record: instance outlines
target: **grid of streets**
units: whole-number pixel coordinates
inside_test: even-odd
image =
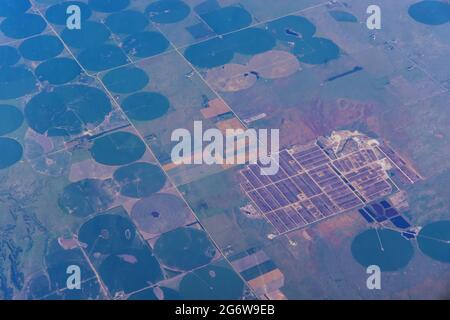
[[[338,157],[331,151],[321,147],[316,143],[306,146],[287,149],[280,152],[280,171],[274,176],[265,176],[260,174],[260,167],[256,164],[251,164],[241,171],[242,177],[242,188],[251,200],[280,234],[301,228],[326,218],[363,206],[367,203],[390,194],[394,191],[395,184],[386,173],[385,164],[388,163],[399,175],[406,182],[415,183],[419,178],[393,150],[387,146],[379,145],[367,146],[351,153]],[[401,169],[402,164],[407,173]]]

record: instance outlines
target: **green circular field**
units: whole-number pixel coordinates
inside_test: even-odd
[[[423,227],[418,235],[417,240],[419,245],[419,249],[425,254],[435,260],[446,263],[450,263],[450,223],[449,219],[444,221],[439,221],[431,223]]]
[[[64,47],[61,41],[57,37],[48,35],[41,35],[26,40],[19,46],[19,50],[22,56],[26,59],[36,61],[40,61],[47,60],[54,57],[58,55],[63,51]]]
[[[0,17],[15,16],[13,15],[21,14],[25,13],[31,6],[31,3],[27,0],[2,0],[0,8]]]
[[[108,89],[109,90],[116,93],[131,93],[142,89],[149,83],[149,78],[147,74],[144,70],[134,67],[123,67],[108,72],[102,79],[103,82]]]
[[[162,34],[158,32],[153,32],[145,31],[133,34],[126,38],[123,42],[122,47],[127,54],[141,58],[153,56],[164,52],[169,46],[169,42]]]
[[[220,66],[229,63],[233,59],[234,55],[234,51],[230,48],[229,49],[223,39],[217,38],[213,38],[213,39],[198,43],[188,47],[185,51],[184,54],[187,60],[188,60],[194,65],[201,68],[211,68]]]
[[[399,270],[405,267],[413,257],[414,253],[413,247],[410,241],[404,238],[399,232],[383,229],[378,230],[378,235],[376,229],[370,229],[356,236],[353,241],[351,247],[351,251],[353,256],[358,263],[365,267],[372,265],[378,265],[382,271],[390,272]]]
[[[241,299],[243,294],[244,284],[240,277],[236,273],[231,270],[220,267],[210,265],[185,275],[180,284],[180,294],[183,299],[192,300],[237,300]]]
[[[143,141],[136,135],[126,132],[116,132],[96,139],[90,151],[92,156],[96,162],[106,165],[116,166],[128,164],[138,160],[145,154],[146,147]]]
[[[0,155],[0,169],[5,169],[13,165],[22,159],[23,149],[20,143],[13,139],[4,137],[0,137],[0,148],[1,152]]]
[[[158,93],[154,92],[141,92],[128,96],[121,104],[122,108],[129,118],[140,121],[148,121],[156,119],[161,117],[166,114],[170,106],[168,99],[164,96]]]
[[[58,204],[61,209],[68,214],[78,217],[86,217],[90,215],[104,211],[109,208],[114,201],[114,195],[111,189],[111,185],[106,181],[95,179],[84,179],[70,184],[65,187],[62,194],[58,197]]]
[[[81,16],[81,20],[82,24],[91,16],[92,12],[87,4],[79,1],[69,1],[57,4],[50,7],[46,10],[45,15],[49,22],[53,24],[62,25],[66,25],[68,16],[67,12],[67,8],[72,5],[77,5],[80,9]]]
[[[288,16],[268,23],[268,29],[277,39],[285,41],[294,41],[298,39],[305,39],[313,37],[316,32],[316,26],[307,19],[303,17],[297,16]]]
[[[180,21],[184,19],[189,15],[190,11],[190,7],[182,1],[177,0],[173,0],[169,1],[164,0],[162,1],[157,1],[152,3],[147,7],[145,11],[152,21],[157,23],[166,24],[174,23]]]
[[[178,270],[183,270],[187,271],[208,264],[213,258],[216,252],[215,248],[204,231],[191,228],[179,228],[163,234],[159,237],[154,246],[154,253],[165,266]]]
[[[61,36],[66,43],[70,46],[76,48],[87,48],[96,47],[105,42],[110,36],[110,32],[107,27],[103,24],[97,22],[89,21],[85,21],[81,29],[73,29],[75,30],[64,29]]]
[[[192,217],[191,213],[186,205],[181,198],[173,194],[161,193],[155,193],[148,197],[140,200],[133,206],[131,213],[133,219],[139,227],[139,229],[147,233],[157,235],[186,225]]]
[[[102,71],[114,68],[128,63],[128,57],[123,53],[122,49],[114,45],[107,44],[103,44],[95,47],[89,48],[83,51],[78,55],[78,59],[81,64],[87,69],[93,71]]]
[[[14,67],[6,66],[1,69],[0,76],[0,100],[5,100],[19,98],[23,96],[32,92],[36,87],[36,79],[31,71],[24,67]]]
[[[39,81],[43,82],[47,81],[51,84],[58,85],[65,84],[71,81],[81,74],[82,70],[81,68],[75,60],[68,58],[55,58],[46,61],[40,64],[35,70],[35,74]]]
[[[126,293],[130,293],[147,287],[152,284],[156,283],[163,278],[162,272],[158,263],[158,262],[152,254],[150,248],[144,247],[140,249],[130,249],[117,254],[108,256],[102,263],[100,266],[99,271],[101,277],[111,293],[116,293],[122,291]]]
[[[141,198],[146,197],[160,190],[164,187],[166,181],[166,177],[163,171],[158,166],[151,164],[142,162],[138,162],[120,168],[115,171],[114,176],[115,181],[120,185],[120,193],[124,196],[135,198]]]
[[[6,66],[10,66],[16,64],[20,59],[20,55],[17,49],[13,47],[9,46],[0,46],[0,67]]]
[[[53,136],[63,136],[81,133],[83,130],[97,126],[103,122],[105,118],[111,111],[111,104],[109,99],[104,92],[96,88],[82,85],[68,85],[57,87],[51,92],[42,92],[33,97],[28,103],[25,108],[25,117],[30,127],[38,133]]]
[[[12,132],[18,129],[22,125],[24,118],[22,112],[17,108],[13,106],[9,105],[0,105],[0,135],[4,135]]]
[[[103,12],[107,13],[120,11],[126,8],[130,4],[130,0],[89,0],[88,3],[91,9],[99,12]]]
[[[6,36],[13,39],[22,39],[26,38],[42,33],[46,28],[46,24],[43,18],[36,14],[24,13],[26,14],[19,14],[10,16],[1,22],[0,29],[4,34]]]
[[[130,10],[114,13],[108,16],[106,20],[106,24],[110,30],[114,33],[119,34],[131,34],[142,31],[148,26],[149,22],[145,15],[138,11],[133,11]]]
[[[129,219],[118,215],[108,214],[104,214],[93,217],[82,225],[78,233],[78,240],[87,245],[86,250],[89,254],[93,254],[97,252],[103,254],[112,254],[125,252],[130,249],[136,236],[136,231],[133,225]]]

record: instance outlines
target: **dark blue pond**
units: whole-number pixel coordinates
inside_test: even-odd
[[[43,82],[47,81],[51,84],[58,85],[67,83],[71,81],[77,77],[81,72],[81,68],[75,60],[68,58],[56,58],[49,60],[42,63],[35,69],[35,74],[39,81]]]
[[[127,37],[123,42],[123,49],[129,54],[138,57],[148,57],[164,52],[169,46],[169,42],[161,33],[157,32],[140,32]]]
[[[191,46],[186,49],[184,53],[185,57],[195,66],[202,68],[211,68],[223,65],[229,63],[233,58],[234,52],[231,48],[227,48],[226,44],[223,39],[215,38],[210,40],[199,43]]]
[[[168,0],[164,0],[158,1],[152,3],[147,7],[145,11],[152,21],[163,24],[175,23],[184,19],[189,15],[190,11],[190,7],[182,1],[176,0],[166,1]]]
[[[365,267],[372,265],[378,265],[382,271],[396,271],[406,266],[413,257],[414,252],[412,244],[399,233],[391,230],[383,229],[379,229],[378,232],[374,229],[370,229],[356,236],[353,241],[351,247],[351,251],[354,258],[358,263]]]
[[[249,26],[252,22],[252,17],[250,13],[244,9],[239,7],[232,6],[226,7],[206,13],[202,14],[201,17],[217,34],[222,34],[234,31]]]
[[[67,8],[72,5],[77,5],[80,9],[82,25],[84,21],[86,21],[91,16],[92,12],[88,5],[82,2],[78,1],[68,1],[63,3],[57,4],[52,6],[47,9],[45,15],[49,22],[54,24],[61,25],[66,25],[68,16],[67,12]]]
[[[0,67],[6,66],[10,66],[15,64],[19,61],[20,57],[20,55],[16,48],[9,46],[0,46]]]
[[[6,100],[21,97],[32,92],[36,86],[36,79],[31,71],[24,67],[11,67],[8,66],[0,68],[0,100]]]
[[[136,135],[126,132],[116,132],[96,139],[90,151],[93,158],[99,163],[113,166],[129,164],[138,160],[145,154],[146,147],[143,141]]]
[[[156,119],[161,117],[166,114],[170,106],[168,99],[164,96],[158,93],[152,92],[141,92],[129,96],[122,102],[121,106],[124,111],[131,119],[141,121],[148,121]]]
[[[118,46],[105,44],[95,47],[89,48],[83,51],[78,55],[78,59],[83,66],[87,69],[93,71],[101,71],[111,69],[128,63],[128,58]]]
[[[149,83],[149,78],[147,74],[144,70],[134,67],[124,67],[122,68],[116,69],[109,72],[102,78],[102,80],[106,87],[111,91],[117,93],[131,93],[142,89]]]
[[[16,15],[25,13],[31,6],[31,3],[27,0],[3,0],[1,1],[0,10],[0,16],[3,17]]]
[[[11,16],[5,19],[0,25],[0,29],[7,37],[15,39],[21,39],[33,36],[39,34],[45,30],[46,24],[44,20],[38,15],[25,13],[27,14],[22,14]]]
[[[22,159],[23,149],[20,143],[13,139],[8,138],[4,137],[0,137],[0,151],[1,149],[0,158],[0,169],[4,169],[10,167]]]
[[[103,91],[96,88],[82,85],[69,85],[57,87],[52,92],[42,92],[33,97],[28,103],[25,108],[25,117],[30,127],[37,132],[42,134],[46,133],[51,136],[61,136],[80,133],[88,126],[98,126],[104,119],[111,110],[111,105],[110,101]]]
[[[19,47],[20,52],[23,57],[29,60],[37,61],[41,61],[49,59],[57,56],[63,51],[64,47],[60,40],[57,37],[48,35],[42,35],[25,40]]]
[[[22,125],[24,118],[22,112],[17,108],[13,106],[9,105],[0,105],[0,135],[4,135],[12,132],[18,129]]]
[[[85,48],[94,47],[98,46],[107,40],[110,36],[110,32],[107,27],[103,24],[97,22],[87,21],[83,25],[83,27],[79,30],[74,30],[64,29],[61,36],[66,43],[70,46],[76,48]]]
[[[138,11],[130,11],[126,11],[114,13],[108,16],[106,20],[106,24],[110,30],[114,33],[119,34],[131,34],[139,32],[144,30],[148,26],[149,22],[145,15]]]
[[[254,28],[250,28],[237,32],[233,33],[224,37],[224,40],[226,44],[232,51],[248,55],[252,55],[268,51],[274,48],[276,44],[276,41],[272,34],[266,30],[262,29]]]
[[[446,263],[450,263],[450,221],[446,220],[431,223],[423,227],[420,232],[417,238],[420,250],[425,254],[435,260]]]
[[[157,166],[152,164],[140,162],[121,167],[115,171],[113,176],[115,181],[119,184],[121,195],[134,198],[143,198],[149,196],[154,193],[157,192],[163,188],[166,182],[166,177],[163,171]]]
[[[107,13],[120,11],[126,8],[130,4],[130,0],[89,0],[88,2],[90,7],[94,10],[96,11],[103,12]]]
[[[429,25],[439,25],[444,24],[450,21],[450,4],[446,2],[442,1],[430,1],[422,1],[415,4],[411,5],[408,11],[409,15],[417,22]]]
[[[405,229],[410,227],[411,225],[401,216],[396,216],[390,219],[393,224],[398,228]]]
[[[287,41],[294,41],[297,39],[303,39],[310,38],[314,35],[316,31],[316,27],[307,19],[303,17],[297,16],[288,16],[268,23],[268,29],[277,39]]]

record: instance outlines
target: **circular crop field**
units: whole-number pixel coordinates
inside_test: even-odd
[[[215,248],[204,231],[191,228],[179,228],[163,234],[159,237],[155,244],[154,249],[155,254],[164,265],[175,270],[183,270],[187,271],[208,264],[213,258],[216,252]]]
[[[130,11],[125,11],[114,13],[108,16],[106,20],[106,24],[110,30],[114,33],[119,34],[131,34],[139,32],[144,30],[148,26],[149,22],[145,15],[138,11]]]
[[[134,67],[123,67],[108,72],[102,79],[103,82],[108,89],[113,92],[125,94],[126,93],[131,93],[142,89],[149,83],[149,78],[145,71],[141,69]]]
[[[172,194],[161,193],[157,193],[138,201],[133,207],[131,214],[132,218],[136,223],[140,230],[147,233],[156,235],[181,227],[187,224],[192,216],[187,206],[179,197]]]
[[[382,271],[390,272],[399,270],[405,267],[413,257],[414,251],[410,241],[401,236],[400,232],[384,229],[378,230],[370,229],[356,236],[352,243],[351,250],[353,256],[358,263],[365,267],[372,265],[378,265]]]
[[[225,268],[214,266],[208,266],[185,275],[180,284],[180,294],[183,299],[192,300],[237,300],[241,299],[243,294],[244,284],[240,277],[233,271]]]
[[[439,221],[431,223],[423,227],[420,232],[417,238],[420,250],[425,254],[435,260],[446,263],[450,263],[450,220],[444,221]]]
[[[114,293],[122,291],[126,293],[130,293],[147,287],[157,282],[163,278],[162,272],[158,262],[152,254],[150,248],[143,247],[139,249],[129,249],[117,254],[108,256],[101,264],[99,270],[100,275],[110,292]]]
[[[130,0],[89,0],[88,3],[91,9],[95,11],[108,13],[120,11],[128,7],[130,3]]]
[[[136,236],[136,231],[131,221],[127,218],[117,215],[107,214],[104,214],[93,217],[82,225],[79,231],[78,236],[79,241],[87,245],[86,250],[91,254],[97,253],[108,254],[121,253],[129,250]]]
[[[184,19],[189,15],[190,11],[190,7],[182,1],[176,0],[167,1],[163,0],[164,1],[157,1],[150,4],[146,9],[147,14],[153,22],[164,24],[168,24],[178,22]]]
[[[12,67],[8,66],[2,68],[0,74],[0,100],[5,100],[18,98],[22,97],[27,94],[31,93],[36,87],[37,82],[35,77],[31,71],[24,67]]]
[[[58,203],[61,209],[68,214],[80,217],[86,217],[95,213],[101,212],[109,208],[114,201],[113,195],[107,182],[96,179],[84,179],[70,184],[65,187],[62,194],[59,196]]]
[[[128,59],[121,49],[114,45],[104,44],[96,47],[89,48],[83,51],[78,55],[78,59],[83,66],[87,69],[93,71],[102,71],[110,69],[126,64],[128,61]]]
[[[45,15],[49,22],[53,24],[62,25],[66,25],[68,16],[67,11],[67,7],[74,5],[78,6],[80,8],[81,18],[82,25],[91,16],[92,12],[87,4],[79,1],[66,1],[68,2],[59,3],[48,8],[46,11]]]
[[[58,85],[65,84],[71,81],[81,74],[82,71],[81,68],[75,60],[68,58],[55,58],[46,61],[40,64],[35,70],[35,74],[40,82],[47,81],[51,84]]]
[[[96,162],[107,165],[115,166],[128,164],[138,160],[145,154],[146,147],[143,141],[136,135],[126,132],[116,132],[96,139],[90,151],[92,156]]]
[[[14,15],[10,16],[1,22],[0,29],[7,37],[15,39],[22,39],[30,37],[41,33],[45,30],[46,26],[44,19],[40,15],[27,13],[23,14]]]
[[[60,40],[57,37],[48,35],[41,35],[26,40],[19,46],[19,50],[22,56],[26,59],[36,61],[41,61],[56,57],[63,51],[64,47]]]
[[[164,96],[158,93],[152,92],[141,92],[128,96],[122,103],[122,108],[127,115],[129,117],[134,120],[143,121],[148,121],[156,119],[161,117],[166,114],[170,106],[168,99]]]
[[[22,125],[24,118],[22,112],[17,108],[13,106],[9,105],[0,105],[0,135],[4,135],[12,132],[18,129]]]
[[[158,166],[151,164],[142,162],[138,162],[120,168],[115,171],[114,176],[115,181],[120,185],[120,193],[124,196],[135,198],[141,198],[146,197],[160,190],[164,187],[166,181],[166,177],[163,171]]]
[[[163,52],[169,47],[169,42],[161,33],[157,32],[151,32],[145,31],[143,32],[139,32],[131,35],[124,40],[122,46],[125,51],[128,54],[141,58],[153,56]]]
[[[8,138],[4,137],[0,137],[0,150],[2,151],[0,154],[0,169],[5,169],[13,165],[22,159],[23,152],[23,148],[20,143],[13,139]]]
[[[20,59],[20,55],[17,49],[13,47],[9,46],[0,46],[0,67],[6,66],[10,66],[16,64]]]
[[[28,103],[25,108],[25,117],[30,127],[38,133],[53,136],[61,136],[81,133],[85,129],[98,126],[111,111],[111,105],[110,101],[103,91],[96,88],[82,85],[68,85],[57,87],[52,92],[42,92],[33,97]]]

